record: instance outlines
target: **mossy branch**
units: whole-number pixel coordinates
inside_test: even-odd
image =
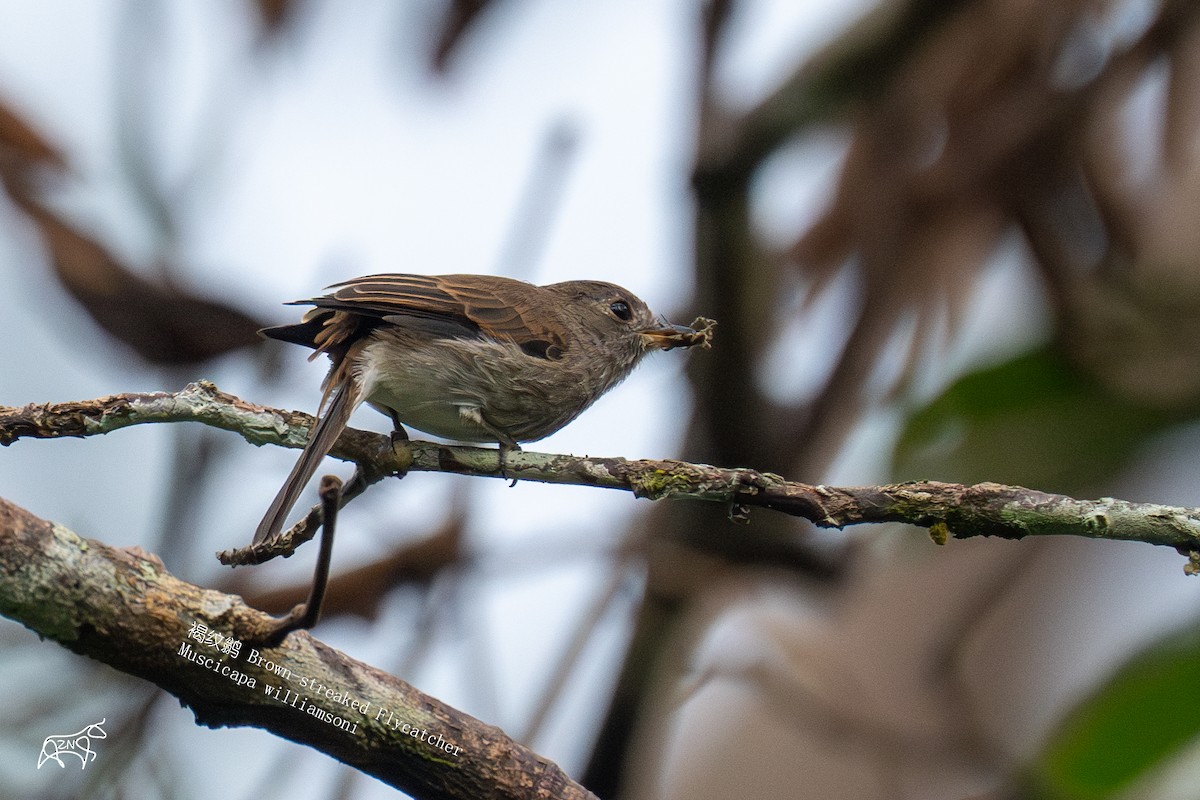
[[[73,651],[160,686],[193,710],[198,723],[211,727],[251,725],[310,746],[422,800],[465,800],[482,797],[528,800],[595,800],[594,796],[569,778],[559,767],[509,738],[499,729],[468,716],[396,678],[337,651],[304,632],[292,633],[279,647],[253,647],[273,625],[274,619],[245,605],[241,598],[189,584],[169,574],[160,560],[135,548],[117,548],[80,536],[0,498],[0,613]]]
[[[744,519],[751,508],[762,507],[804,518],[823,528],[839,528],[860,523],[903,522],[931,529],[935,541],[988,535],[1018,540],[1028,536],[1071,535],[1097,539],[1136,541],[1173,548],[1191,557],[1188,570],[1198,563],[1193,554],[1200,550],[1200,509],[1129,502],[1110,498],[1087,500],[987,482],[970,486],[930,481],[861,487],[833,487],[788,481],[777,475],[743,468],[730,469],[678,461],[563,455],[523,451],[510,454],[502,475],[496,449],[416,441],[396,442],[386,435],[348,429],[337,443],[331,455],[358,464],[355,493],[386,476],[425,471],[621,489],[651,499],[691,499],[725,504],[735,519]],[[121,394],[87,401],[0,408],[0,444],[8,445],[22,438],[80,437],[107,433],[133,424],[194,421],[236,432],[254,445],[271,444],[302,448],[314,418],[298,411],[287,412],[252,404],[221,391],[202,380],[174,393]],[[291,552],[306,536],[304,521],[276,546],[223,553],[225,563],[254,563]]]

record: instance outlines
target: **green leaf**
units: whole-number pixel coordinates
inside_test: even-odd
[[[985,480],[1038,487],[1043,490],[1070,493],[1083,492],[1107,479],[1149,435],[1182,418],[1178,415],[1135,405],[1112,394],[1076,370],[1052,347],[1043,347],[996,366],[988,367],[960,378],[930,404],[911,415],[897,445],[892,469],[896,479],[933,479],[971,483]]]
[[[1031,772],[1032,795],[1057,800],[1095,800],[1112,797],[1142,775],[1200,738],[1200,631],[1192,630],[1165,638],[1127,663],[1101,688],[1077,707],[1063,720]]]

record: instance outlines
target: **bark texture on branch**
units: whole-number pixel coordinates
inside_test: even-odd
[[[551,762],[510,739],[505,733],[416,690],[405,682],[347,656],[304,633],[293,633],[278,647],[257,650],[253,644],[270,626],[272,618],[243,604],[241,598],[189,584],[170,575],[160,560],[135,548],[116,548],[79,536],[0,498],[0,613],[71,650],[158,685],[193,710],[198,723],[211,727],[253,725],[327,754],[419,799],[446,800],[487,797],[530,800],[595,798]],[[198,624],[242,644],[236,656],[198,638]]]
[[[804,518],[821,527],[837,528],[860,523],[903,522],[931,529],[935,541],[986,535],[1019,540],[1027,536],[1070,535],[1169,546],[1189,555],[1200,551],[1200,509],[1138,503],[1108,498],[1085,500],[990,482],[968,486],[930,481],[863,487],[832,487],[788,481],[777,475],[744,468],[731,469],[678,461],[559,455],[522,451],[510,453],[502,476],[496,449],[416,441],[393,443],[389,436],[347,428],[330,454],[358,464],[354,493],[385,477],[413,471],[430,471],[627,490],[639,497],[705,500],[727,505],[734,519],[744,519],[751,507],[762,507]],[[86,401],[0,409],[0,444],[8,445],[21,438],[49,438],[102,434],[136,423],[195,421],[239,433],[251,443],[302,447],[314,417],[297,411],[286,412],[255,405],[221,391],[205,380],[174,393],[123,394]],[[222,561],[231,564],[258,563],[290,552],[312,535],[312,519],[302,521],[276,544],[221,553]],[[1200,564],[1200,558],[1193,558],[1186,568],[1190,572]]]

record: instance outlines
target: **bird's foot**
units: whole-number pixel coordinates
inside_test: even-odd
[[[507,472],[507,461],[509,452],[519,452],[521,449],[515,440],[511,440],[499,442],[498,459],[498,468],[500,476],[505,479],[510,479],[510,477]],[[515,487],[518,481],[517,477],[511,477],[511,482],[509,488]]]

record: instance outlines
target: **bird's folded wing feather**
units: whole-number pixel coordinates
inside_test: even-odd
[[[265,330],[264,335],[308,345],[320,328],[329,321],[329,310],[399,324],[419,320],[434,324],[425,328],[445,337],[480,337],[512,342],[534,355],[560,354],[563,346],[562,337],[530,311],[529,294],[533,287],[512,279],[491,276],[465,275],[430,276],[406,274],[381,274],[357,278],[331,286],[330,294],[295,303],[316,305],[302,324]]]

